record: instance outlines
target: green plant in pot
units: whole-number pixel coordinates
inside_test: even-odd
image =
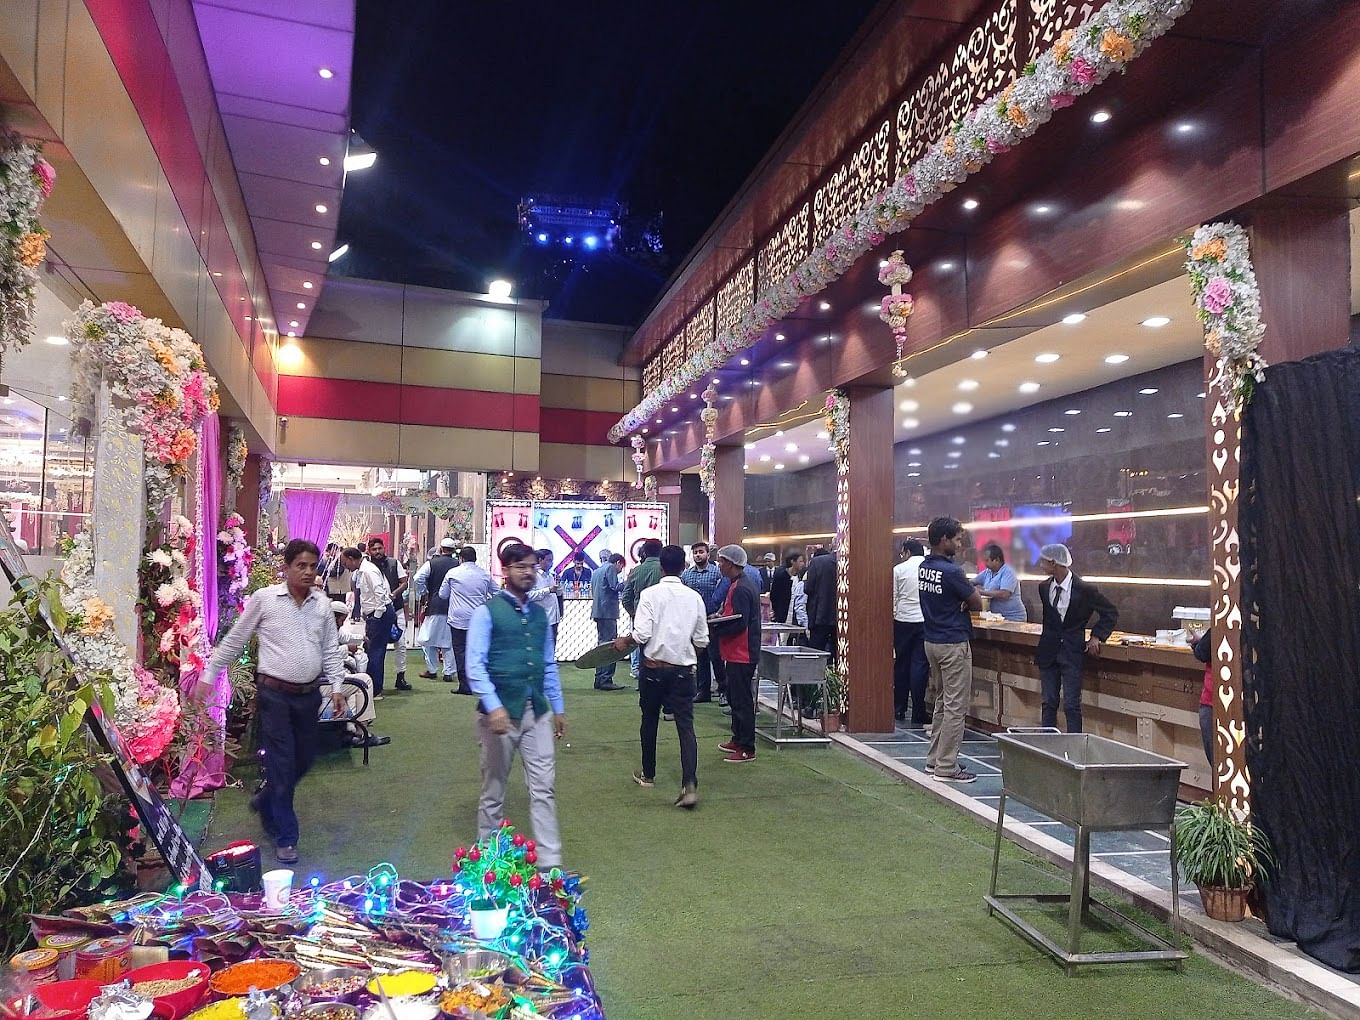
[[[1249,821],[1237,820],[1223,798],[1212,798],[1201,803],[1182,807],[1176,812],[1174,841],[1178,860],[1185,877],[1198,887],[1205,912],[1211,918],[1226,921],[1242,921],[1246,915],[1248,894],[1261,875],[1275,862],[1264,833]]]
[[[823,733],[839,731],[845,712],[848,693],[843,676],[836,665],[828,665],[824,690]]]

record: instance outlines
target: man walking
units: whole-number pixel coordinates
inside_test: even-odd
[[[1041,548],[1039,567],[1051,579],[1039,585],[1042,613],[1042,627],[1036,657],[1041,679],[1041,725],[1055,727],[1060,694],[1069,733],[1082,733],[1081,676],[1085,655],[1099,656],[1102,642],[1108,640],[1118,621],[1118,610],[1096,587],[1071,571],[1072,557],[1066,545],[1052,544]],[[1097,618],[1088,641],[1086,626],[1093,613]]]
[[[657,557],[662,574],[659,582],[642,592],[630,635],[615,638],[615,646],[620,652],[634,646],[642,648],[642,665],[640,689],[642,769],[632,774],[635,782],[646,789],[655,786],[658,720],[663,709],[674,718],[679,740],[683,785],[674,805],[692,810],[697,804],[697,743],[693,727],[694,669],[698,655],[704,654],[709,640],[706,609],[702,597],[682,583],[680,576],[685,567],[685,551],[680,545],[666,545]]]
[[[631,571],[622,589],[620,597],[623,608],[632,616],[636,611],[637,602],[642,592],[659,581],[660,575],[659,556],[663,543],[657,539],[647,539],[641,547],[642,561]],[[634,649],[630,665],[630,673],[633,680],[640,685],[640,649]]]
[[[709,559],[710,549],[706,542],[694,542],[690,548],[693,564],[680,575],[681,582],[699,595],[707,608],[722,576],[717,565]],[[725,701],[726,692],[721,659],[717,657],[716,642],[711,641],[698,654],[697,659],[695,703],[710,703],[713,697],[712,680],[716,677],[720,701]]]
[[[456,543],[452,537],[441,540],[439,552],[417,570],[412,582],[412,589],[417,597],[424,600],[424,616],[420,627],[419,640],[427,667],[421,677],[452,682],[455,669],[452,634],[448,620],[449,600],[441,592],[444,579],[458,562],[454,555]]]
[[[906,721],[907,707],[911,706],[911,725],[924,726],[931,718],[925,706],[925,698],[929,672],[924,643],[924,626],[920,598],[919,569],[924,560],[924,548],[918,540],[910,539],[903,542],[901,548],[903,559],[893,569],[894,607],[894,684],[895,720]]]
[[[348,709],[344,694],[345,672],[330,601],[314,584],[320,555],[315,543],[295,538],[284,549],[284,582],[260,589],[250,597],[239,618],[213,652],[204,675],[217,676],[238,660],[252,635],[258,637],[257,700],[259,739],[264,761],[265,787],[250,803],[276,842],[276,858],[283,863],[296,863],[299,827],[293,804],[295,789],[315,758],[323,674],[334,712],[344,714]]]
[[[726,671],[731,721],[732,739],[719,745],[726,754],[725,763],[746,763],[755,759],[755,711],[752,685],[761,641],[761,615],[757,585],[746,575],[747,554],[740,545],[727,545],[718,550],[719,569],[730,583],[718,615],[737,618],[721,622],[710,622],[710,633],[718,638]]]
[[[382,699],[385,681],[385,660],[392,629],[397,617],[386,576],[374,563],[365,558],[359,548],[347,548],[341,556],[347,569],[353,572],[356,596],[356,609],[365,627],[369,661],[369,674],[372,680],[375,700]]]
[[[458,687],[453,693],[471,695],[473,691],[469,683],[468,665],[466,660],[469,630],[474,611],[485,604],[498,590],[492,575],[476,563],[476,550],[471,546],[464,546],[459,553],[459,564],[448,571],[438,591],[439,597],[447,602],[447,621],[450,632],[452,651],[458,675]]]
[[[405,601],[405,596],[408,585],[408,573],[399,559],[387,557],[385,550],[385,539],[374,537],[368,543],[369,561],[382,573],[387,582],[394,611],[393,624],[398,622],[398,614]],[[413,689],[405,678],[406,660],[405,642],[399,638],[397,646],[398,659],[395,684],[397,690],[408,691]],[[403,617],[400,621],[403,639],[407,629],[406,622]]]
[[[831,653],[831,661],[835,662],[836,604],[836,590],[837,570],[836,557],[826,547],[819,547],[814,552],[804,576],[804,589],[806,597],[810,646]]]
[[[544,606],[528,597],[537,579],[535,551],[522,543],[512,543],[499,552],[506,587],[472,613],[467,646],[468,679],[479,700],[478,728],[480,745],[481,787],[478,815],[478,838],[484,838],[501,824],[506,786],[514,754],[518,749],[529,795],[530,820],[542,869],[561,865],[561,844],[555,804],[555,740],[565,736],[567,722],[553,640]]]
[[[619,595],[622,584],[619,577],[619,570],[625,559],[621,554],[611,554],[593,574],[591,582],[592,609],[591,614],[596,626],[598,642],[602,643],[616,640],[620,605]],[[623,686],[614,683],[613,678],[617,663],[611,662],[596,668],[594,689],[606,691],[623,690]]]
[[[928,535],[931,551],[918,568],[920,603],[923,618],[925,650],[935,689],[939,692],[934,709],[932,732],[925,769],[940,782],[972,783],[977,777],[957,764],[964,731],[966,706],[972,678],[970,611],[981,611],[981,598],[961,567],[953,562],[963,530],[959,521],[941,516],[929,522]]]

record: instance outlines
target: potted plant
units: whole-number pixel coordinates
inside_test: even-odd
[[[469,848],[459,847],[454,853],[454,870],[462,886],[469,890],[469,917],[475,939],[489,943],[500,937],[508,925],[510,909],[543,886],[545,880],[536,867],[538,859],[535,842],[516,831],[507,819],[497,830]]]
[[[836,665],[828,665],[826,672],[826,678],[824,690],[822,721],[823,734],[840,731],[846,708],[847,693],[843,677]]]
[[[1223,799],[1214,798],[1198,804],[1184,806],[1176,812],[1174,840],[1177,857],[1186,879],[1198,886],[1205,914],[1218,921],[1241,921],[1246,917],[1248,895],[1260,874],[1274,862],[1265,835],[1248,820],[1237,820]]]

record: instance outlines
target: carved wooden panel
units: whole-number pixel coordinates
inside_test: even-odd
[[[683,363],[699,351],[711,345],[713,341],[714,302],[711,298],[699,308],[685,325],[674,343],[681,348],[680,358]]]
[[[659,385],[663,377],[663,351],[659,351],[656,355],[645,364],[642,371],[642,388],[644,393],[654,391]]]
[[[838,450],[835,456],[836,475],[835,534],[837,570],[836,599],[836,665],[844,683],[846,707],[850,702],[850,691],[852,679],[850,675],[850,560],[851,538],[850,518],[851,482],[848,450]]]
[[[738,323],[755,302],[754,283],[754,259],[747,259],[737,270],[729,280],[718,291],[715,302],[716,335],[735,333]]]
[[[661,352],[663,367],[663,376],[669,376],[679,368],[683,360],[683,337],[678,333],[667,341]]]
[[[813,203],[813,245],[821,245],[843,223],[890,183],[890,167],[891,123],[886,119],[831,175],[815,192]]]
[[[958,118],[1013,79],[1018,72],[1016,45],[1017,0],[1005,0],[998,9],[972,30],[954,52],[900,104],[896,116],[897,157],[894,175],[899,176]]]
[[[762,286],[785,279],[809,254],[809,221],[810,203],[805,202],[764,245],[759,252],[758,270]]]
[[[1029,0],[1030,12],[1030,27],[1026,61],[1033,61],[1043,52],[1054,45],[1063,32],[1074,27],[1089,17],[1103,4],[1104,0]]]

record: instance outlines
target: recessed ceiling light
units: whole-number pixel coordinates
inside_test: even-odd
[[[314,250],[321,250],[323,246],[320,241],[314,241],[310,243],[310,247]]]
[[[952,413],[963,415],[970,414],[973,410],[973,404],[966,402],[957,402],[951,406]]]
[[[899,406],[901,411],[906,412],[916,412],[919,408],[919,401],[908,399],[902,401]]]
[[[1198,398],[1203,399],[1207,396],[1206,392],[1199,392],[1197,395]]]
[[[1142,321],[1142,325],[1149,328],[1160,328],[1168,325],[1171,321],[1170,317],[1160,316],[1154,316]]]
[[[1043,215],[1047,214],[1052,211],[1051,205],[1041,204],[1034,207],[1034,211],[1036,214]]]
[[[221,278],[223,274],[219,271],[212,272],[213,278]]]
[[[752,388],[759,387],[761,384],[759,380],[752,380],[748,382],[748,386]]]
[[[314,284],[310,281],[303,281],[303,288],[308,290],[313,289]]]
[[[297,320],[293,320],[289,322],[290,327],[296,328],[299,326],[299,322]]]
[[[749,366],[750,364],[749,359],[743,358],[739,362],[741,366]]]
[[[798,452],[798,447],[796,443],[791,442],[785,444],[785,451],[792,453]]]
[[[978,389],[979,384],[976,380],[970,379],[961,379],[956,387],[961,391],[968,392]]]
[[[1032,393],[1037,392],[1040,388],[1040,384],[1032,381],[1027,381],[1020,384],[1018,388],[1020,393]]]
[[[988,451],[988,459],[999,459],[1001,456],[1001,454],[995,451]]]
[[[799,463],[806,463],[810,462],[810,456],[806,454],[799,455]]]
[[[752,442],[745,443],[745,449],[749,450],[754,449],[756,443]]]
[[[919,427],[920,423],[918,419],[908,417],[910,418],[904,418],[902,422],[902,427],[909,430],[915,429]]]
[[[318,70],[319,77],[328,80],[334,78],[334,73],[330,68],[323,67]]]
[[[831,304],[825,300],[821,300],[818,304],[819,309],[823,311],[827,311],[831,310]]]
[[[319,164],[322,166],[329,166],[331,161],[328,157],[323,156],[319,158]]]
[[[1170,419],[1179,419],[1184,417],[1184,414],[1179,412],[1171,412],[1173,413],[1168,413],[1167,418]]]
[[[786,338],[785,334],[781,333],[775,333],[775,340],[778,342],[783,342]]]
[[[968,198],[963,201],[962,206],[965,210],[970,211],[977,209],[979,205],[979,201],[972,198]]]
[[[1065,429],[1061,427],[1050,427],[1047,431],[1050,433],[1064,433]]]
[[[1113,430],[1108,427],[1101,427],[1096,430],[1097,433],[1108,433]]]
[[[1067,409],[1064,413],[1065,415],[1072,416],[1078,415],[1082,413],[1080,409]]]
[[[913,447],[908,450],[909,455],[917,456],[922,454],[922,449],[918,447]]]
[[[1012,423],[1005,423],[1000,427],[1002,432],[1009,433],[1016,431],[1017,426]]]
[[[777,463],[773,466],[775,470],[785,470],[785,464],[781,463]]]
[[[942,271],[949,271],[953,269],[955,265],[955,263],[951,261],[944,261],[939,263],[938,268]]]
[[[297,335],[294,330],[289,330],[286,335],[291,338]]]
[[[1113,416],[1120,418],[1126,418],[1132,416],[1133,412],[1126,410],[1121,410],[1113,412]]]
[[[328,211],[328,207],[323,204],[318,204],[314,207],[317,214],[326,214]]]
[[[304,302],[298,302],[296,306],[298,310],[305,310],[306,306]]]
[[[663,419],[656,419],[656,424],[661,424],[663,423]]]
[[[1102,124],[1107,122],[1111,119],[1112,115],[1109,111],[1102,109],[1093,113],[1090,119],[1093,123]]]
[[[641,433],[645,435],[649,433],[649,429],[644,427],[645,428],[641,429]]]
[[[1060,360],[1061,355],[1054,353],[1041,353],[1034,358],[1035,362],[1042,364],[1050,364]]]
[[[908,472],[906,477],[913,478],[920,477],[920,472]]]
[[[1128,361],[1130,356],[1125,354],[1110,354],[1104,359],[1106,364],[1113,365],[1117,365],[1122,364]]]
[[[793,363],[788,361],[780,361],[777,366],[781,369],[788,369],[793,367]]]
[[[672,413],[678,413],[679,410],[677,406],[672,406],[670,409]]]
[[[913,461],[908,463],[907,467],[920,467],[922,462],[917,461]]]
[[[1075,325],[1084,321],[1087,316],[1083,313],[1071,313],[1062,318],[1062,323],[1069,325]]]
[[[944,469],[956,469],[960,466],[956,463],[948,463],[943,465]]]
[[[1159,392],[1158,388],[1152,387],[1146,387],[1139,390],[1140,395],[1153,395]]]
[[[962,451],[954,450],[948,452],[947,456],[956,459],[962,457]]]
[[[951,443],[954,445],[964,445],[966,442],[966,437],[959,435],[951,438]]]
[[[763,454],[759,456],[759,461],[763,463],[771,461],[771,456],[767,454]]]
[[[69,339],[64,336],[51,335],[44,338],[46,343],[55,346],[65,346],[69,344]]]
[[[818,431],[815,438],[819,440],[825,440],[829,438],[829,434],[825,431]]]
[[[981,360],[986,358],[989,352],[985,350],[979,349],[973,351],[969,358],[976,360]]]
[[[1177,133],[1184,134],[1192,133],[1195,129],[1195,126],[1192,122],[1184,121],[1177,124],[1176,129]]]
[[[781,437],[784,435],[784,431],[782,430],[778,430],[774,433],[775,437]]]
[[[998,447],[1009,447],[1009,439],[999,439],[994,441],[994,445]]]
[[[1050,442],[1051,441],[1044,440],[1038,441],[1036,445],[1041,447],[1045,447],[1051,445]]]

